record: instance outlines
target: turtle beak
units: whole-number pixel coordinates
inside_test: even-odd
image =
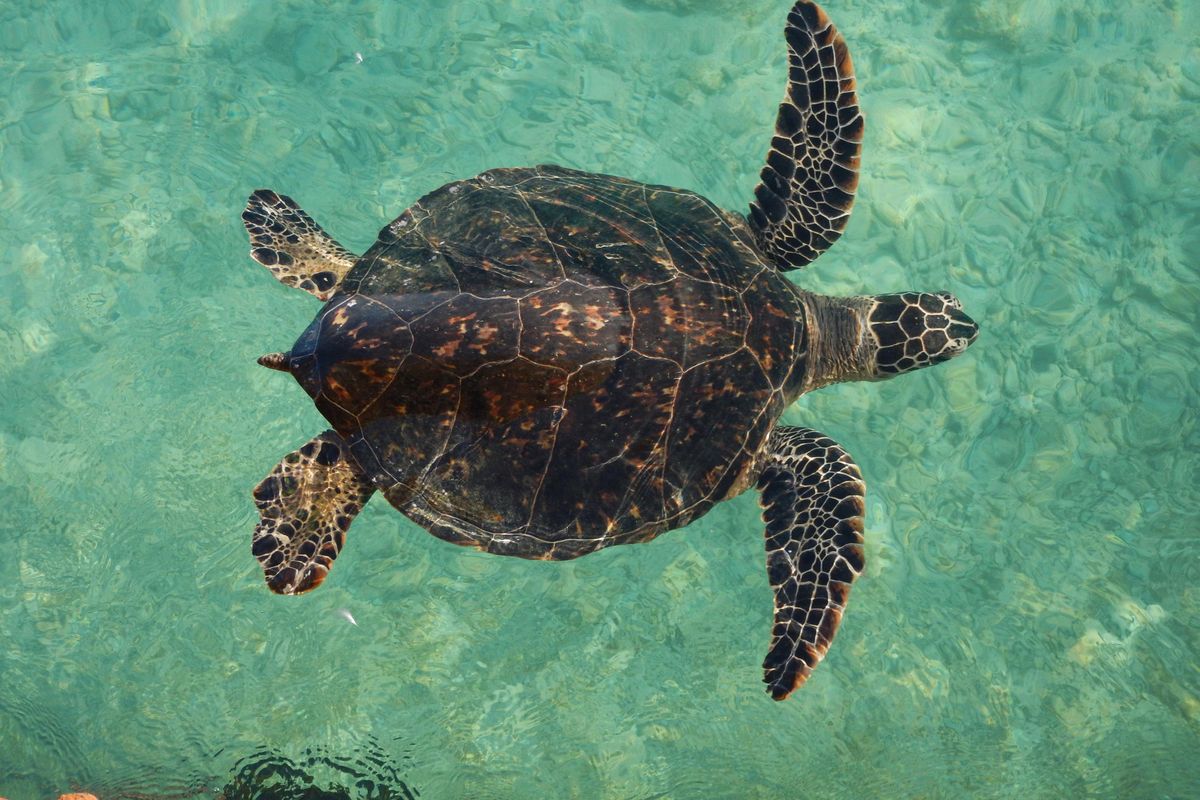
[[[963,311],[961,302],[955,297],[947,293],[943,293],[947,299],[947,313],[950,319],[950,324],[948,328],[948,336],[954,341],[961,341],[961,350],[965,350],[979,335],[979,325]]]
[[[272,353],[261,356],[257,359],[257,363],[267,368],[283,372],[290,372],[290,354],[286,353]]]

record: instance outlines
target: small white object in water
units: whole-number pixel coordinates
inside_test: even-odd
[[[361,52],[355,52],[355,59],[356,63],[361,64],[364,60]]]
[[[357,623],[353,616],[349,610],[345,608],[339,608],[336,613],[343,618],[352,625],[357,626]]]

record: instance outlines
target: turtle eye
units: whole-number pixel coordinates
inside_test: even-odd
[[[960,300],[949,292],[941,291],[934,294],[950,309],[961,311],[963,306]]]

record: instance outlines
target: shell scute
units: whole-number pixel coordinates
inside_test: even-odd
[[[633,318],[635,348],[645,355],[674,360],[684,369],[731,352],[742,345],[749,318],[748,313],[737,291],[724,285],[704,282],[680,273],[668,286],[657,284],[637,287],[629,291],[630,312]]]
[[[629,350],[631,343],[630,319],[628,294],[625,290],[608,286],[589,286],[570,280],[563,280],[521,299],[520,306],[521,340],[520,349],[523,356],[535,362],[554,365],[569,371],[599,358],[616,357]]]
[[[752,456],[782,410],[782,403],[754,356],[748,349],[741,349],[721,359],[706,362],[682,375],[677,395],[687,406],[673,416],[665,447],[668,456],[666,482],[677,492],[679,510],[724,499],[740,476],[736,467]]]
[[[553,443],[566,389],[566,376],[562,371],[520,359],[484,367],[461,381],[461,401],[442,451],[418,462],[424,467],[417,492],[384,490],[388,500],[400,506],[426,508],[440,517],[469,520],[472,525],[499,533],[519,527],[528,520],[553,451]]]
[[[518,355],[520,327],[518,301],[510,297],[481,298],[465,294],[454,294],[446,302],[435,306],[412,323],[413,343],[412,352],[441,365],[449,371],[461,376],[472,373],[485,365],[513,359]]]
[[[521,187],[522,196],[541,225],[559,260],[565,274],[582,283],[625,288],[643,283],[669,280],[675,274],[669,252],[660,239],[659,230],[646,203],[644,185],[617,179],[601,186],[572,175],[533,178]]]
[[[558,540],[622,536],[646,521],[664,517],[661,447],[671,419],[680,370],[673,365],[630,352],[614,360],[596,362],[571,376],[564,405],[566,411],[559,425],[553,468],[547,472],[539,497],[540,520],[546,536]],[[595,547],[581,543],[570,545],[584,553]]]

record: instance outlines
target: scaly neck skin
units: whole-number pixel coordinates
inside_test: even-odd
[[[875,379],[874,357],[877,347],[867,329],[866,316],[872,304],[870,297],[830,297],[800,291],[806,314],[807,336],[807,363],[802,393],[838,382]]]

